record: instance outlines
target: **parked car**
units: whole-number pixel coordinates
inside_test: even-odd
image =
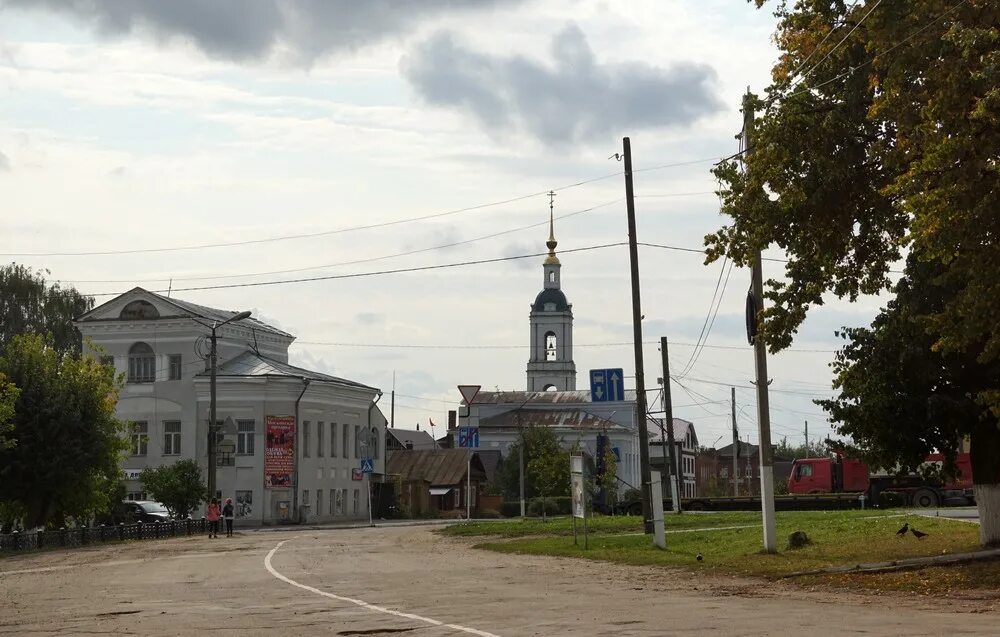
[[[163,504],[155,501],[123,501],[123,506],[126,516],[136,521],[140,521],[144,523],[163,522],[168,522],[171,518],[169,511]]]

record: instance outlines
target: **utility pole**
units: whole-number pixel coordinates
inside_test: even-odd
[[[805,437],[806,457],[808,458],[810,454],[809,445],[808,422],[809,421],[805,420]]]
[[[395,394],[396,374],[394,369],[393,374],[393,382],[391,394],[390,411],[390,428],[394,428],[394,416]]]
[[[208,431],[208,471],[207,481],[209,501],[216,497],[217,487],[217,402],[216,387],[217,365],[217,345],[216,326],[214,323],[211,329],[210,343],[211,347],[210,358],[211,371],[210,378],[210,409]]]
[[[640,290],[636,226],[634,200],[632,161],[629,137],[624,137],[623,144],[630,264],[634,342],[636,392],[636,418],[638,426],[639,442],[640,471],[642,484],[642,510],[645,534],[652,533],[651,476],[649,461],[647,415],[643,362]]]
[[[776,539],[773,470],[773,453],[771,448],[766,344],[759,334],[764,330],[758,329],[754,344],[756,364],[756,383],[758,410],[760,480],[763,529],[763,542],[765,553],[776,553]],[[761,246],[756,246],[752,270],[752,290],[758,323],[762,328],[760,316],[763,311],[763,284]],[[744,141],[749,172],[750,168],[749,159],[754,149],[753,130],[755,116],[753,98],[748,90],[743,102],[744,118]]]
[[[733,493],[734,497],[739,495],[739,487],[737,478],[738,472],[738,454],[739,442],[736,415],[736,410],[735,387],[731,387],[732,433],[733,438],[732,457],[732,465]]]
[[[672,402],[669,371],[668,344],[667,337],[663,336],[660,340],[662,370],[663,376],[663,386],[662,395],[664,415],[666,426],[669,451],[667,458],[669,465],[669,480],[671,488],[672,506],[674,513],[681,513],[679,486],[679,473],[675,443],[673,423]]]

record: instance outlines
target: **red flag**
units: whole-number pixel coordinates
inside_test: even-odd
[[[435,426],[433,422],[432,418],[429,418],[430,427],[434,428],[433,427]]]

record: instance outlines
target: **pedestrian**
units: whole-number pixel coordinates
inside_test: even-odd
[[[220,508],[217,499],[213,498],[208,506],[206,518],[207,518],[209,525],[209,538],[218,537],[220,514]]]
[[[227,537],[233,537],[234,506],[231,498],[227,498],[224,506],[222,510],[222,514],[225,521],[226,533]]]

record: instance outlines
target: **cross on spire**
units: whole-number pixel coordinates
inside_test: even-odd
[[[557,244],[557,242],[554,236],[554,199],[557,194],[553,191],[549,191],[548,195],[550,207],[550,235],[546,245],[549,250],[549,252],[545,263],[558,263],[555,251]]]

